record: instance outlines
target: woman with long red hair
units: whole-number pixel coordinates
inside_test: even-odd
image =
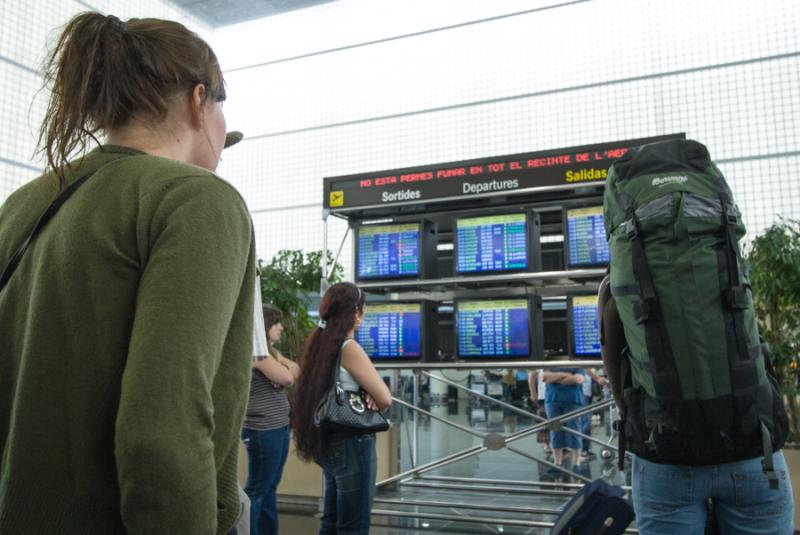
[[[302,371],[298,379],[291,421],[298,454],[302,459],[315,462],[322,467],[325,480],[324,512],[321,521],[320,535],[339,534],[368,534],[376,474],[375,435],[324,431],[314,424],[315,410],[330,386],[337,355],[341,351],[340,381],[345,390],[365,390],[369,410],[385,410],[391,403],[391,394],[363,349],[353,338],[354,331],[360,326],[364,313],[365,295],[355,284],[345,282],[333,285],[325,292],[320,305],[320,321],[318,326],[308,337],[300,363]]]

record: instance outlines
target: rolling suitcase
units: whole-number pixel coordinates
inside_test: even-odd
[[[555,523],[551,535],[621,535],[634,519],[634,512],[631,504],[622,497],[624,493],[621,487],[609,485],[602,480],[595,480],[581,488],[569,501]]]

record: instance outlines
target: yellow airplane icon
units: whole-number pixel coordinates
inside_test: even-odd
[[[343,205],[344,201],[344,191],[332,191],[329,195],[329,203],[330,207],[339,207]]]

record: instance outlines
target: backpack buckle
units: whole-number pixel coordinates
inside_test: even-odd
[[[723,301],[727,306],[728,308],[736,310],[743,310],[748,308],[748,302],[746,290],[745,286],[740,285],[724,289],[723,292]]]
[[[632,241],[638,238],[638,231],[636,223],[633,219],[629,219],[624,222],[625,230],[628,240]]]
[[[735,205],[729,204],[725,204],[725,215],[728,225],[735,225],[737,221],[738,217],[738,211]]]

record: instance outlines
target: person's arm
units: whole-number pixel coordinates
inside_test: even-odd
[[[605,373],[611,386],[612,394],[619,409],[624,410],[623,386],[621,375],[621,363],[622,353],[626,343],[624,333],[624,329],[616,308],[616,304],[611,294],[609,280],[607,276],[601,283],[599,290],[598,312],[601,341],[601,352]]]
[[[253,358],[252,367],[260,372],[276,385],[287,387],[294,383],[295,377],[292,373],[289,368],[276,358],[271,356],[258,356]]]
[[[542,381],[547,384],[557,383],[564,384],[568,384],[566,383],[562,382],[572,376],[573,374],[565,372],[544,371],[542,374]]]
[[[530,397],[532,403],[538,403],[538,396],[537,385],[538,381],[537,377],[538,371],[531,371],[528,375],[528,382]]]
[[[600,386],[604,386],[608,384],[608,380],[604,377],[596,374],[593,369],[586,368],[585,373],[595,382],[599,384]]]
[[[250,218],[245,203],[232,187],[217,178],[206,176],[167,180],[156,195],[140,199],[142,215],[137,231],[142,266],[126,363],[121,376],[121,389],[114,433],[114,451],[120,497],[122,522],[127,533],[153,535],[181,533],[212,534],[217,530],[218,490],[214,439],[221,440],[220,432],[230,433],[234,441],[246,402],[252,333],[252,281],[255,265]],[[226,407],[215,407],[211,398],[217,377],[224,374],[226,381],[240,391]],[[242,348],[241,360],[221,371],[223,347]],[[218,421],[225,420],[238,423],[220,428]],[[232,324],[246,327],[231,331]]]
[[[295,380],[299,377],[300,373],[300,369],[299,365],[295,362],[285,357],[279,352],[276,351],[278,361],[289,370]]]
[[[372,399],[379,410],[384,410],[390,406],[392,402],[391,392],[383,381],[367,355],[361,346],[354,340],[345,345],[342,351],[341,364],[350,374],[353,378],[367,393]]]
[[[576,373],[574,374],[569,374],[560,381],[559,380],[560,384],[567,385],[581,385],[584,381],[584,375],[580,373]]]
[[[276,386],[289,386],[294,383],[295,376],[289,372],[287,368],[281,365],[279,361],[269,355],[269,349],[264,321],[260,282],[260,277],[255,277],[254,305],[253,330],[253,357],[251,366],[260,372]]]

